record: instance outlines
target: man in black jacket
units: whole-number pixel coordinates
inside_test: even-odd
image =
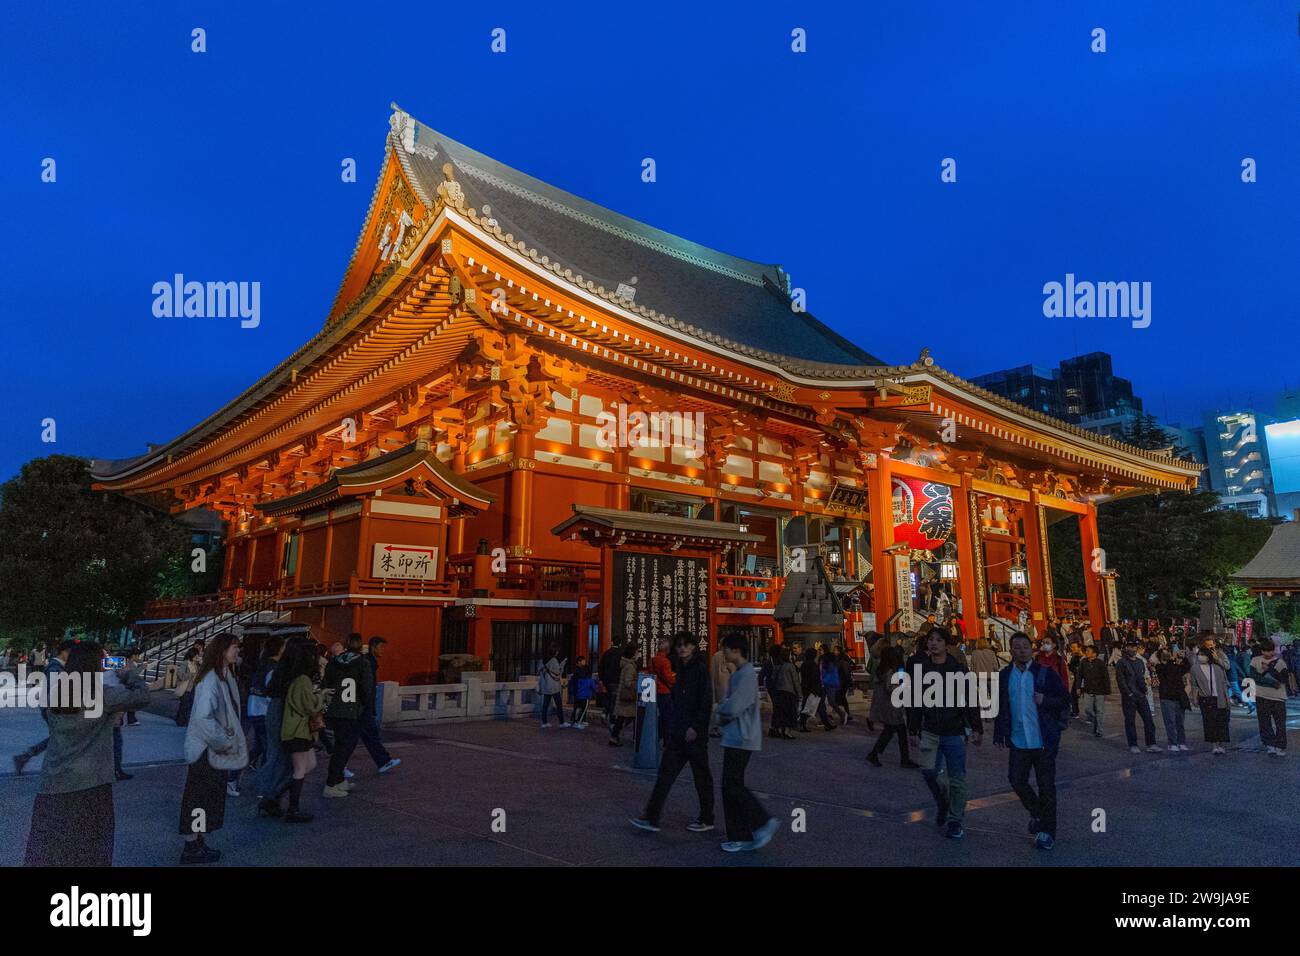
[[[909,742],[919,749],[923,777],[937,803],[936,826],[945,828],[945,836],[956,841],[965,836],[962,824],[967,794],[966,773],[966,739],[977,746],[981,743],[983,726],[978,697],[972,682],[967,677],[969,670],[948,653],[948,631],[936,626],[926,636],[926,658],[909,660],[906,673],[911,685],[907,713]],[[925,690],[932,683],[937,684],[938,692]],[[946,784],[939,777],[946,772]],[[937,676],[926,679],[931,672]]]
[[[699,639],[684,630],[674,635],[673,642],[678,657],[677,678],[671,689],[671,706],[666,713],[665,747],[661,759],[656,783],[643,815],[630,821],[635,827],[657,832],[662,811],[671,788],[682,768],[689,762],[700,805],[699,816],[686,828],[694,832],[704,832],[714,829],[714,796],[713,781],[708,762],[708,732],[713,706],[711,681],[706,663],[698,652]]]
[[[1108,667],[1105,660],[1099,657],[1095,646],[1090,645],[1084,648],[1084,658],[1079,666],[1077,682],[1083,701],[1082,718],[1091,723],[1094,735],[1100,738],[1103,734],[1104,709],[1107,696],[1111,691]]]
[[[620,675],[623,645],[621,640],[615,638],[612,644],[600,657],[597,670],[597,674],[604,689],[602,703],[605,710],[607,724],[612,725],[614,716],[613,712]]]
[[[360,634],[350,634],[345,650],[330,659],[325,668],[323,686],[335,692],[325,714],[327,725],[333,733],[335,742],[326,778],[324,793],[325,797],[347,797],[350,786],[345,783],[344,771],[359,738],[361,716],[369,709],[373,709],[374,684],[372,675],[360,652],[362,640]]]

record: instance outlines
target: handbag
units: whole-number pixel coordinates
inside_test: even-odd
[[[801,709],[801,714],[805,716],[815,716],[822,702],[822,698],[814,694],[810,694],[805,701]]]

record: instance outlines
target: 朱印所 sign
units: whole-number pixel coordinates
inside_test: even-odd
[[[437,559],[437,548],[433,546],[384,543],[375,543],[372,564],[372,577],[429,580],[434,580],[438,578]]]

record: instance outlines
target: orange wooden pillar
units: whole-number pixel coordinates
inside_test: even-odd
[[[1106,568],[1098,534],[1096,505],[1090,502],[1085,513],[1079,515],[1079,522],[1083,564],[1083,573],[1090,626],[1094,637],[1099,636],[1105,623],[1105,612],[1106,606],[1103,580],[1100,572]]]
[[[1044,523],[1044,512],[1039,503],[1038,492],[1033,491],[1029,502],[1020,504],[1024,511],[1022,525],[1024,529],[1027,568],[1029,577],[1031,614],[1032,622],[1041,634],[1052,614],[1048,599],[1051,570],[1047,546],[1047,529]]]
[[[983,637],[984,619],[981,609],[983,605],[981,590],[982,584],[977,573],[978,550],[981,546],[978,525],[973,525],[970,506],[971,494],[971,476],[963,475],[960,485],[951,488],[954,524],[953,529],[958,552],[958,581],[962,605],[962,620],[968,637]]]
[[[467,648],[469,653],[478,658],[487,665],[491,656],[491,621],[482,615],[484,611],[474,604],[473,617],[469,612],[469,606],[466,607]],[[492,578],[492,556],[489,552],[476,553],[473,559],[471,586],[472,590],[471,603],[477,598],[488,596]]]
[[[867,483],[873,569],[874,597],[877,630],[883,633],[888,619],[897,609],[894,582],[894,564],[892,556],[885,551],[894,544],[893,527],[892,490],[888,453],[877,452],[875,468],[867,472]]]
[[[514,439],[514,460],[509,482],[509,503],[507,533],[507,554],[513,557],[527,557],[531,552],[531,540],[532,534],[531,521],[534,487],[533,428],[521,428],[516,433]]]

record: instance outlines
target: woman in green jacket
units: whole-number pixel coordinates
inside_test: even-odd
[[[286,650],[282,663],[283,673],[276,676],[284,682],[284,709],[281,730],[282,746],[292,761],[292,778],[289,790],[289,808],[284,817],[285,822],[304,823],[312,820],[313,816],[298,809],[305,778],[316,766],[315,745],[316,732],[312,727],[313,719],[323,715],[331,695],[328,691],[318,691],[313,679],[319,672],[318,652],[314,644],[303,642],[294,644]]]

